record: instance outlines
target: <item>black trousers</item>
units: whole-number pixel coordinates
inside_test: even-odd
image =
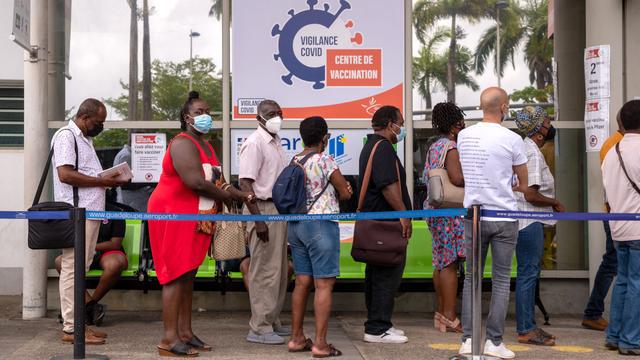
[[[393,326],[391,320],[394,308],[394,301],[402,279],[405,263],[392,267],[384,266],[366,265],[365,276],[365,298],[367,310],[367,320],[364,325],[366,334],[375,335],[380,335],[384,333]]]

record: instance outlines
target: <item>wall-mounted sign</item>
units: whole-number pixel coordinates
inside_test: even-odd
[[[14,9],[12,29],[10,39],[27,51],[31,51],[30,38],[30,0],[14,0]]]
[[[609,98],[610,96],[610,71],[611,67],[610,58],[611,53],[609,45],[600,45],[586,48],[584,60],[586,99],[589,100]]]
[[[586,102],[585,113],[585,125],[586,147],[587,152],[599,152],[604,142],[609,136],[609,99],[601,99],[599,100],[590,100]]]
[[[135,133],[131,135],[131,156],[133,177],[132,182],[137,183],[158,183],[162,171],[162,163],[166,150],[167,143],[166,138],[166,134],[160,133]]]
[[[281,104],[286,118],[300,119],[317,114],[328,119],[370,119],[373,113],[383,105],[393,105],[402,110],[404,91],[404,1],[372,0],[281,0],[277,1],[233,1],[232,20],[234,26],[233,57],[233,119],[255,118],[257,105],[265,96]]]
[[[348,130],[330,129],[331,136],[326,150],[337,162],[343,175],[358,175],[359,171],[359,156],[366,139],[367,134],[372,134],[371,130],[364,129]],[[287,161],[303,150],[304,146],[298,130],[290,129],[284,129],[279,134],[283,148],[287,156]],[[238,159],[241,146],[245,139],[255,130],[249,129],[231,129],[231,135],[232,139],[231,146],[231,174],[237,175],[239,171]],[[397,146],[398,156],[404,164],[404,142],[400,142]]]

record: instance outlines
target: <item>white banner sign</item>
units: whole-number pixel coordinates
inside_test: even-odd
[[[394,105],[403,111],[404,97],[404,1],[374,0],[296,0],[256,1],[238,0],[232,2],[233,42],[233,119],[255,118],[257,105],[264,96],[275,100],[282,106],[286,119],[301,119],[317,114],[328,119],[370,119],[372,114],[383,105]]]
[[[162,163],[166,150],[167,143],[166,138],[166,134],[160,133],[135,133],[131,135],[132,167],[133,177],[132,182],[137,183],[158,183],[162,171]]]
[[[371,134],[372,130],[363,129],[351,130],[347,130],[329,129],[331,136],[326,150],[337,162],[343,175],[359,175],[359,161],[360,153],[365,142],[367,134]],[[290,161],[293,156],[301,152],[304,148],[303,143],[298,130],[290,129],[284,129],[279,134],[283,148],[287,156],[287,161]],[[238,159],[241,146],[245,139],[255,130],[251,129],[231,129],[232,144],[231,155],[231,171],[232,175],[238,175],[239,171]],[[404,164],[404,142],[400,142],[397,147],[398,155]]]
[[[14,0],[14,5],[13,24],[11,34],[11,39],[27,51],[31,51],[30,38],[30,0]]]
[[[589,100],[586,102],[585,113],[585,126],[586,146],[587,152],[599,152],[604,142],[609,136],[609,99],[602,99],[600,100]]]
[[[588,100],[610,98],[610,72],[611,66],[610,59],[610,45],[601,45],[590,47],[585,49],[584,61],[586,98]]]

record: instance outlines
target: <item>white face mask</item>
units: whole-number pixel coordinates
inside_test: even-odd
[[[261,115],[259,116],[266,122],[265,127],[268,132],[272,134],[277,134],[281,129],[282,122],[282,118],[280,116],[276,116],[268,120],[266,119]]]

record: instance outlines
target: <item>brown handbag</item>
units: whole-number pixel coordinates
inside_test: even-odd
[[[356,261],[378,266],[396,266],[401,264],[405,261],[408,239],[403,238],[402,233],[402,227],[400,221],[359,220],[355,222],[353,242],[351,252],[352,258]],[[384,140],[380,140],[374,146],[368,160],[360,193],[357,211],[360,212],[364,203],[365,195],[367,191],[371,175],[373,157],[378,146]],[[402,189],[400,183],[400,174],[398,165],[396,161],[396,169],[398,176],[398,187],[402,195]]]

